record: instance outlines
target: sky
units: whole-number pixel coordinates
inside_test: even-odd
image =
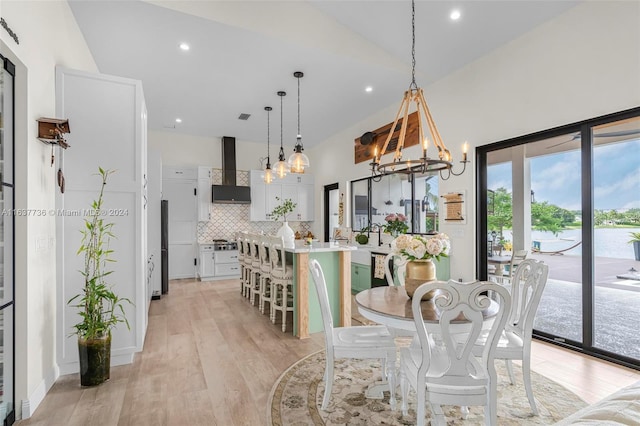
[[[625,210],[631,208],[640,208],[640,138],[626,142],[597,146],[594,151],[594,208],[598,210]],[[581,210],[581,160],[579,151],[568,152],[532,158],[530,162],[531,174],[531,185],[537,202],[547,202],[569,210]],[[488,167],[488,188],[494,190],[503,186],[511,193],[511,163],[503,163]]]

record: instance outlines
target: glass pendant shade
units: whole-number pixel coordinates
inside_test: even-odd
[[[263,177],[263,181],[267,184],[269,184],[273,182],[274,178],[274,173],[270,166],[268,165],[264,171]]]
[[[279,178],[283,178],[290,172],[290,168],[287,162],[282,159],[281,159],[274,165],[274,169],[275,175]]]
[[[288,160],[288,164],[290,168],[292,173],[304,173],[305,168],[309,167],[310,163],[309,158],[302,152],[303,150],[301,142],[301,138],[299,135],[296,143],[295,152],[290,156]]]

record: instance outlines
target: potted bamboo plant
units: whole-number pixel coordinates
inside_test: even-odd
[[[125,323],[128,329],[130,324],[126,318],[123,303],[131,303],[129,299],[119,297],[112,290],[106,279],[112,272],[106,270],[107,263],[114,261],[111,256],[113,252],[109,247],[110,239],[114,237],[112,230],[114,224],[106,222],[102,214],[104,191],[108,177],[113,171],[98,168],[102,183],[98,198],[92,202],[91,210],[84,220],[81,243],[77,255],[84,254],[83,270],[80,271],[84,279],[84,286],[81,293],[71,298],[68,302],[70,306],[78,308],[81,321],[74,325],[78,340],[81,386],[97,386],[110,378],[111,330],[119,323]]]

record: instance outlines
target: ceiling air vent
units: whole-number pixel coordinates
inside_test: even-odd
[[[250,114],[245,113],[241,113],[238,118],[239,120],[243,120],[247,121],[250,116]]]

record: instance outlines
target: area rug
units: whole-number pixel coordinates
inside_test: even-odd
[[[388,403],[389,393],[385,391],[383,400],[368,399],[363,396],[367,386],[380,378],[380,365],[374,360],[336,360],[335,369],[336,373],[331,401],[326,412],[320,409],[324,388],[323,377],[325,361],[325,351],[319,351],[300,360],[284,372],[273,386],[268,403],[267,424],[279,426],[326,425],[415,425],[415,394],[412,390],[409,395],[409,414],[403,417],[400,408],[400,394],[397,411],[392,411]],[[514,365],[516,384],[511,385],[503,362],[497,361],[496,365],[498,372],[498,425],[547,425],[555,423],[587,405],[578,396],[556,383],[532,371],[532,384],[540,416],[533,416],[525,393],[520,366]],[[483,407],[471,407],[466,420],[462,420],[459,407],[443,406],[448,425],[484,425]]]

